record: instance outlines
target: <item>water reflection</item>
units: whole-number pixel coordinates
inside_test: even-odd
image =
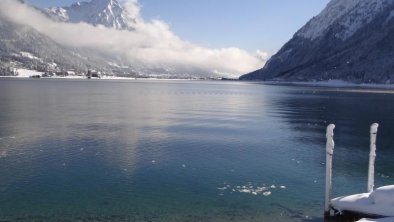
[[[0,104],[4,109],[0,116],[0,219],[31,218],[92,218],[96,220],[112,220],[199,221],[214,220],[259,221],[297,221],[310,220],[321,215],[324,178],[324,161],[325,127],[330,121],[337,124],[336,137],[335,180],[338,185],[337,193],[355,192],[354,187],[340,186],[344,184],[355,184],[363,189],[364,171],[360,166],[367,160],[369,123],[374,120],[381,123],[378,139],[378,172],[391,177],[392,167],[388,157],[393,152],[389,149],[392,117],[391,95],[341,91],[316,88],[268,86],[244,83],[169,81],[119,81],[1,80],[0,85]],[[255,195],[264,186],[271,195]],[[230,186],[227,193],[217,189]],[[383,183],[389,180],[381,178],[377,183]]]
[[[391,114],[394,110],[393,102],[394,98],[393,91],[389,90],[336,89],[319,88],[309,87],[288,87],[282,86],[284,91],[279,99],[274,100],[275,106],[280,111],[273,115],[278,115],[289,123],[293,130],[302,133],[297,139],[306,143],[310,143],[314,148],[313,144],[321,144],[318,149],[324,149],[325,127],[330,123],[336,123],[335,136],[336,146],[334,160],[334,170],[337,194],[345,194],[352,190],[352,192],[365,192],[369,150],[369,128],[372,123],[376,122],[380,123],[377,145],[378,149],[378,155],[376,168],[377,174],[377,185],[383,185],[392,183],[394,164],[392,160],[389,156],[393,153],[393,138],[390,136],[394,129],[394,118]],[[319,158],[315,159],[316,163],[324,161],[324,152],[320,152]],[[353,185],[354,189],[350,189]]]

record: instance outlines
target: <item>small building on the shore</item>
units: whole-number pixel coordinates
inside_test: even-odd
[[[94,70],[88,70],[87,74],[86,75],[88,79],[93,78],[101,78],[101,72]]]
[[[42,73],[42,77],[52,77],[56,75],[56,72],[50,71],[46,71],[46,73],[45,71],[43,75]]]
[[[70,71],[66,71],[68,77],[69,76],[75,76],[76,75],[75,71],[74,71],[68,70]]]
[[[57,77],[61,77],[74,76],[76,75],[76,72],[71,70],[68,70],[64,71],[59,71],[55,72],[55,74]]]

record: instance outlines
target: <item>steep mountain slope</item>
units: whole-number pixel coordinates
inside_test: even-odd
[[[240,80],[266,80],[289,81],[316,81],[336,79],[359,83],[394,83],[394,0],[331,0],[325,9],[317,16],[311,20],[295,34],[293,38],[281,48],[279,52],[270,59],[263,68],[241,77]]]
[[[237,74],[249,65],[237,65],[233,68],[227,66],[237,60],[244,60],[253,67],[259,63],[259,59],[240,49],[236,48],[215,49],[202,47],[183,40],[174,34],[165,22],[157,20],[145,22],[139,14],[139,7],[136,1],[123,1],[121,6],[117,0],[92,0],[88,2],[76,3],[69,7],[61,8],[41,9],[15,2],[20,0],[1,0],[0,21],[3,25],[0,35],[0,52],[2,56],[0,62],[0,69],[29,68],[40,71],[45,70],[52,71],[54,64],[56,69],[65,70],[71,69],[82,72],[92,69],[110,74],[125,76],[139,76],[165,78],[213,78]],[[89,23],[100,27],[95,27],[85,24],[73,24],[75,23]],[[45,18],[41,13],[53,19]]]
[[[110,61],[114,64],[119,61],[114,61],[97,52],[85,49],[78,49],[70,47],[66,47],[55,42],[53,40],[46,36],[29,27],[16,24],[7,20],[0,13],[0,67],[27,68],[42,71],[74,70],[78,72],[85,72],[90,68],[98,69],[111,74],[118,74],[123,72],[132,73],[130,70],[123,70],[119,67],[112,67],[108,61]]]
[[[136,18],[132,15],[116,0],[93,0],[89,2],[77,2],[69,7],[55,7],[43,9],[44,13],[51,18],[56,21],[64,22],[77,23],[83,22],[97,26],[98,25],[102,25],[106,27],[121,30],[133,30],[136,22]]]

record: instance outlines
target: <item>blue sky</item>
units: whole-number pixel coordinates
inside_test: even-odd
[[[319,13],[330,0],[215,0],[138,0],[142,8],[141,14],[145,20],[160,19],[170,24],[172,31],[183,39],[207,47],[213,47],[217,48],[226,47],[238,47],[251,52],[261,50],[272,54],[279,50],[281,46],[291,38],[295,32],[307,22],[311,18]],[[40,7],[69,5],[77,1],[73,0],[26,0],[30,3]]]

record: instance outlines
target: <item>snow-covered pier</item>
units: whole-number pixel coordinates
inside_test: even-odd
[[[332,216],[338,216],[349,214],[358,216],[359,218],[364,216],[374,218],[384,218],[371,220],[363,219],[359,221],[389,221],[394,222],[394,185],[391,185],[378,188],[374,190],[374,169],[376,154],[376,138],[379,124],[375,123],[371,125],[370,134],[370,150],[369,159],[367,193],[356,194],[348,196],[338,197],[331,200],[332,186],[332,160],[334,148],[334,131],[335,125],[331,124],[327,127],[326,138],[327,138],[326,149],[326,181],[325,204],[325,217],[328,218]]]

